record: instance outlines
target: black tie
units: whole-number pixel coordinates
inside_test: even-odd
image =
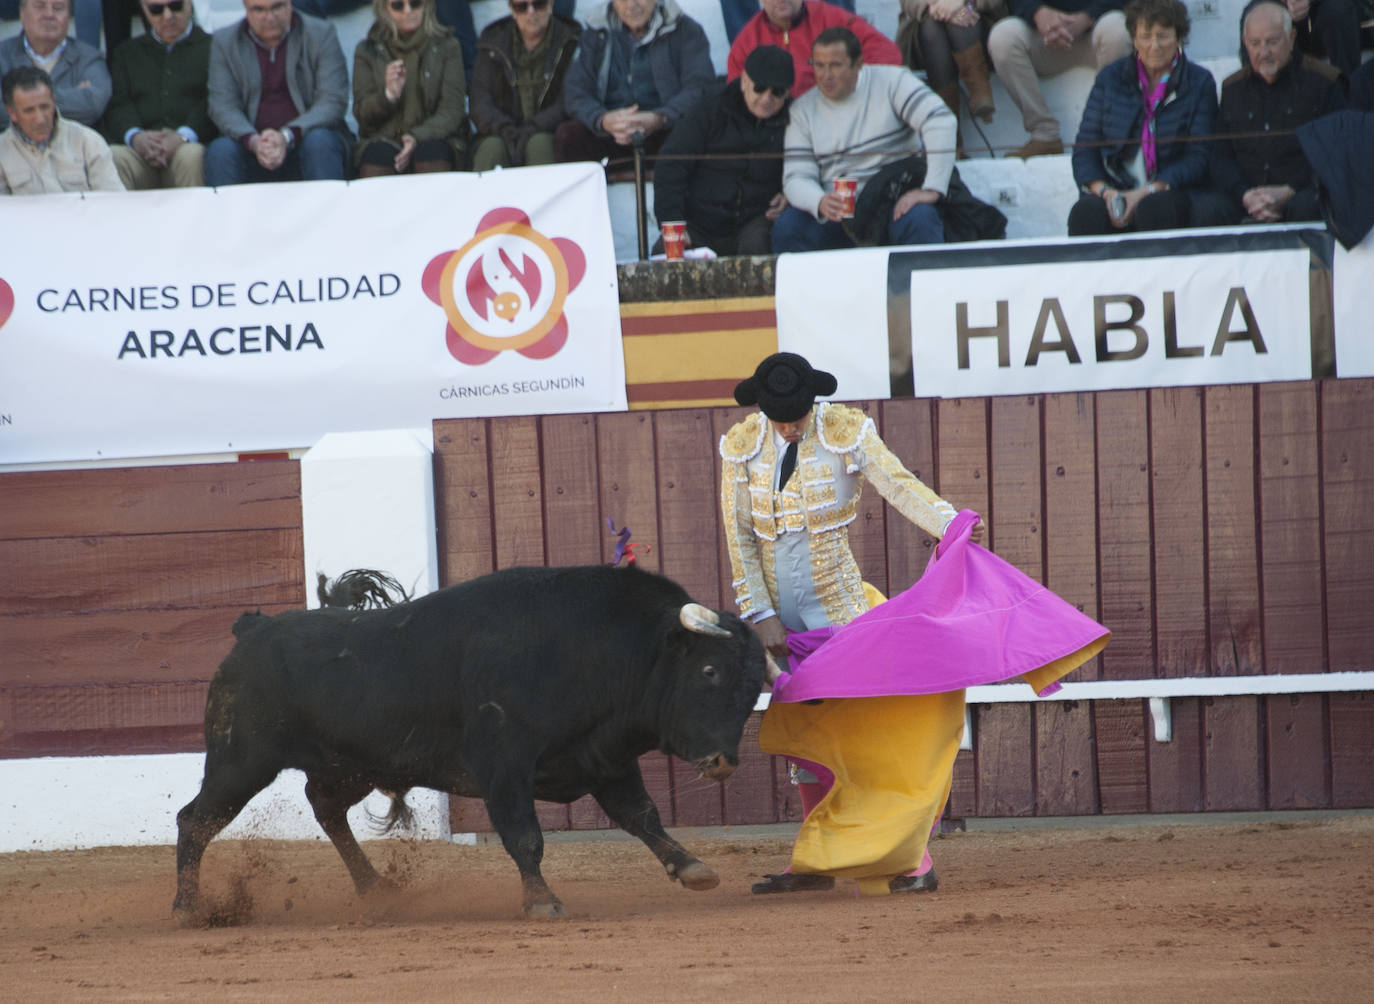
[[[791,442],[787,446],[782,459],[778,489],[781,490],[788,482],[795,469],[797,457],[797,442]]]

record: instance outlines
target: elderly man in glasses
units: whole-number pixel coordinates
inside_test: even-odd
[[[751,50],[739,77],[727,83],[713,85],[675,129],[663,147],[655,171],[655,214],[660,221],[684,221],[687,247],[709,247],[719,254],[761,255],[771,253],[770,227],[786,205],[782,192],[782,150],[795,67],[789,54],[778,46],[764,45]],[[730,155],[746,155],[736,159],[725,159]]]
[[[71,0],[20,0],[19,17],[23,31],[0,42],[0,76],[17,66],[37,66],[48,75],[58,110],[64,119],[95,127],[111,98],[111,78],[98,48],[67,35],[71,26]],[[10,124],[8,115],[0,111],[0,131]]]
[[[208,114],[207,83],[211,43],[209,35],[193,23],[191,0],[142,1],[141,8],[150,32],[122,43],[111,58],[113,96],[103,125],[121,179],[128,190],[174,187],[195,187],[204,184],[204,148],[218,133]]]
[[[330,22],[294,12],[290,0],[243,0],[246,18],[213,34],[209,67],[209,113],[222,135],[210,144],[205,155],[205,182],[213,186],[253,182],[346,178],[353,137],[345,122],[349,99],[348,70],[335,28]]]

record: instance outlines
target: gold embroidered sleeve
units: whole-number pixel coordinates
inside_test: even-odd
[[[724,460],[722,466],[721,495],[722,522],[732,574],[732,585],[740,615],[747,618],[773,606],[764,579],[758,539],[753,530],[752,506],[747,467],[743,462]]]
[[[885,500],[910,521],[937,538],[942,537],[946,527],[958,511],[911,473],[881,440],[871,420],[867,420],[855,449],[849,458]]]

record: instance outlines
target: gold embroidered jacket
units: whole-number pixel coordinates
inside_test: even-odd
[[[769,421],[758,411],[733,427],[720,441],[722,461],[721,503],[738,609],[745,618],[778,606],[773,546],[780,535],[790,532],[809,533],[812,586],[831,624],[842,625],[867,610],[861,575],[849,546],[848,525],[855,519],[865,478],[906,518],[938,538],[957,511],[908,471],[882,441],[871,418],[858,409],[838,404],[818,403],[798,445],[797,471],[780,492],[773,489],[778,453]]]

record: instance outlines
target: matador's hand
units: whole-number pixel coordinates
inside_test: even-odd
[[[791,654],[786,641],[786,632],[777,616],[774,615],[754,623],[753,626],[767,651],[776,658],[785,659]]]

